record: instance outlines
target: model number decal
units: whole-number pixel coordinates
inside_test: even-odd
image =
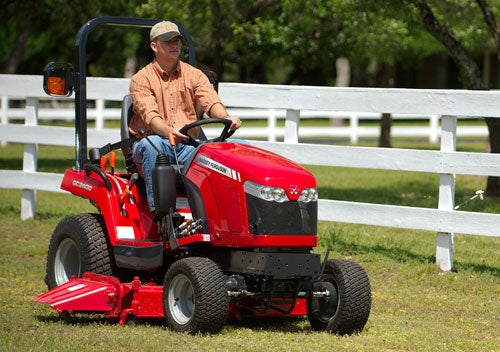
[[[241,182],[241,178],[240,173],[209,158],[202,155],[199,155],[196,161],[200,164],[207,168],[215,171],[226,176],[235,180]]]
[[[84,189],[88,191],[90,191],[92,190],[92,186],[90,185],[77,180],[73,180],[72,183],[73,186]]]

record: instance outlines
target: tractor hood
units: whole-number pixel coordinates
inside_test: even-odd
[[[207,219],[210,232],[216,234],[211,243],[222,246],[255,247],[287,246],[300,247],[311,247],[316,245],[317,233],[317,200],[316,179],[311,173],[299,165],[277,154],[244,143],[212,143],[201,146],[186,170],[185,183],[189,190],[188,195],[193,217]]]
[[[193,162],[206,168],[210,169],[235,180],[242,183],[246,181],[251,181],[264,186],[280,187],[287,190],[288,196],[291,200],[296,200],[296,192],[303,189],[316,187],[316,180],[314,175],[300,165],[281,156],[263,149],[251,146],[247,144],[225,143],[209,144],[201,147]]]

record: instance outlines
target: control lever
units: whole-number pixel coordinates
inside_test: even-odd
[[[138,132],[140,135],[144,137],[155,150],[157,153],[158,154],[162,154],[160,150],[154,145],[145,132],[144,129],[139,129]]]
[[[132,192],[131,194],[131,191],[139,177],[138,173],[134,173],[130,178],[130,180],[129,184],[125,189],[124,193],[121,195],[120,199],[120,203],[122,204],[127,200],[125,199],[130,198],[132,204],[133,203],[135,202]]]
[[[171,145],[174,151],[174,155],[176,162],[179,174],[180,172],[180,168],[178,159],[176,150],[176,146],[175,135],[171,132],[169,133],[168,134],[168,138]]]
[[[109,154],[109,163],[111,171],[111,173],[113,176],[115,172],[116,160],[116,155],[114,151],[111,151]]]
[[[124,193],[121,196],[119,201],[120,205],[120,211],[121,215],[126,216],[127,216],[127,213],[125,203],[127,199],[129,199],[131,204],[135,204],[135,200],[133,195],[131,191],[139,177],[138,173],[135,173],[131,176],[129,184],[125,189]]]
[[[100,158],[100,168],[102,171],[106,171],[107,161],[107,157],[104,155],[103,154]]]

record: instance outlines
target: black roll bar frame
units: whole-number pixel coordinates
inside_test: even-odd
[[[86,49],[87,39],[89,35],[97,26],[104,25],[108,25],[151,28],[162,19],[148,19],[132,18],[116,16],[105,16],[92,19],[85,23],[80,29],[76,36],[74,51],[75,58],[74,69],[75,113],[75,146],[76,160],[75,169],[80,172],[87,161],[87,87]],[[191,37],[187,30],[179,24],[176,23],[187,45],[184,60],[194,66],[196,65],[195,48]]]

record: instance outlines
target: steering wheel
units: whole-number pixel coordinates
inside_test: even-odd
[[[230,130],[229,129],[233,121],[223,118],[208,118],[191,123],[184,126],[179,130],[179,133],[186,135],[188,138],[181,142],[195,147],[197,147],[201,144],[218,142],[222,142],[234,134],[234,131]],[[187,133],[190,130],[195,127],[208,124],[215,124],[217,123],[223,123],[224,127],[221,133],[218,137],[210,139],[203,141],[199,141],[195,139]]]

